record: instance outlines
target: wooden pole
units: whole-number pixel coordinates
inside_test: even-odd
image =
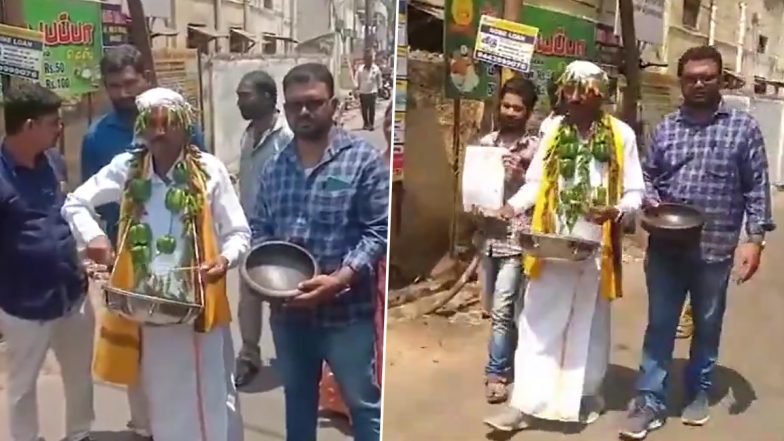
[[[504,0],[503,15],[504,19],[516,22],[519,20],[520,12],[522,8],[523,0]],[[499,87],[504,83],[504,82],[513,77],[515,73],[512,69],[504,68],[502,70]],[[500,87],[499,88],[500,93]]]
[[[127,0],[129,13],[131,17],[131,37],[135,45],[141,53],[146,67],[148,71],[148,81],[156,88],[158,84],[153,59],[150,35],[143,7],[141,0]]]
[[[623,48],[623,62],[626,81],[626,86],[623,98],[622,115],[622,119],[633,128],[638,129],[637,112],[637,105],[640,99],[640,90],[641,84],[639,60],[640,58],[637,44],[634,20],[634,9],[633,0],[618,0],[619,13],[621,25],[621,29]]]

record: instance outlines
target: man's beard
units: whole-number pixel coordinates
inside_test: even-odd
[[[261,108],[245,107],[241,107],[239,108],[242,118],[247,121],[260,119],[266,115],[265,111]]]
[[[320,125],[311,122],[310,127],[304,128],[295,126],[293,129],[294,134],[298,137],[306,140],[313,141],[321,139],[328,133],[331,128],[331,124],[327,125],[328,124]]]
[[[525,128],[524,120],[522,119],[503,116],[499,116],[499,129],[503,131],[507,131],[522,130]]]

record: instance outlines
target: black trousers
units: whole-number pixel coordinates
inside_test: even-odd
[[[374,125],[375,121],[376,93],[372,93],[370,94],[360,94],[360,102],[363,122],[365,127],[371,127]]]

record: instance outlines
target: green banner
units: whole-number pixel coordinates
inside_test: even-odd
[[[494,93],[494,84],[489,80],[492,72],[488,72],[488,65],[473,59],[474,46],[479,22],[482,15],[501,17],[503,0],[446,0],[445,5],[444,34],[444,53],[447,67],[446,71],[445,92],[446,97],[452,99],[457,98],[483,100]]]
[[[68,102],[78,100],[80,96],[96,90],[100,85],[99,61],[102,55],[102,34],[101,3],[92,1],[70,0],[24,0],[24,20],[28,27],[44,33],[45,50],[41,84],[57,93]]]
[[[536,50],[531,65],[530,77],[534,80],[540,91],[540,98],[538,107],[542,106],[543,111],[549,111],[549,100],[546,93],[548,81],[552,75],[561,73],[567,64],[576,59],[591,60],[595,59],[596,53],[595,38],[596,26],[593,22],[577,17],[532,6],[525,5],[521,10],[521,23],[539,28]]]

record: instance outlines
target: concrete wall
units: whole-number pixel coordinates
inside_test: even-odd
[[[236,88],[243,75],[253,70],[266,70],[275,80],[279,87],[278,102],[280,109],[283,102],[282,79],[289,70],[296,65],[306,62],[315,61],[325,63],[329,61],[324,57],[313,56],[303,57],[268,57],[262,58],[258,56],[217,56],[204,64],[202,75],[204,90],[205,119],[208,143],[214,145],[216,156],[224,162],[231,173],[239,173],[240,141],[247,124],[242,118],[236,105]]]
[[[449,251],[450,227],[453,213],[462,211],[453,204],[455,192],[452,169],[454,161],[462,164],[462,152],[467,141],[476,134],[481,116],[481,103],[463,100],[461,115],[461,147],[455,156],[452,146],[453,118],[453,101],[444,98],[442,92],[444,86],[443,59],[434,57],[430,60],[418,59],[413,53],[409,63],[408,104],[406,118],[405,171],[404,190],[399,234],[392,236],[390,242],[392,262],[401,277],[410,280],[420,275],[428,274],[441,257]],[[459,236],[465,241],[466,223],[459,223]]]

